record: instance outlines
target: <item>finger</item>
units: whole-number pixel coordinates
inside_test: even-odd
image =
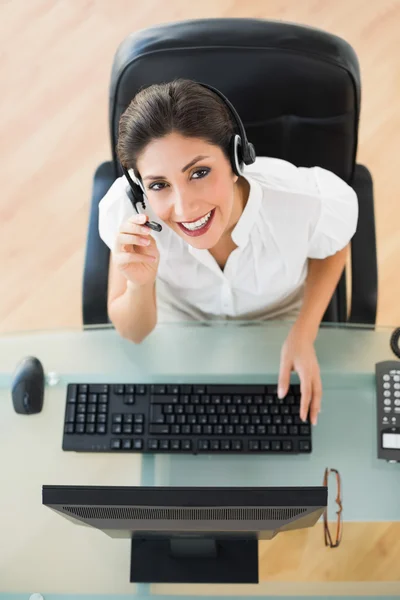
[[[319,371],[314,377],[312,393],[312,397],[310,411],[310,419],[312,424],[315,425],[317,424],[318,415],[320,411],[321,404],[322,398],[322,385],[320,376]]]
[[[281,399],[285,397],[288,391],[290,382],[290,375],[292,367],[290,360],[283,356],[281,360],[280,370],[278,382],[278,398]]]
[[[120,233],[118,237],[118,240],[121,245],[131,245],[148,246],[151,244],[151,240],[142,236],[131,234]]]
[[[128,221],[122,225],[120,233],[135,234],[149,236],[151,232],[151,230],[147,227],[146,226],[131,222]]]
[[[129,264],[136,263],[146,263],[153,264],[158,258],[152,255],[143,254],[139,254],[135,252],[131,253],[127,252],[120,252],[115,254],[114,259],[118,266],[125,266]]]
[[[300,409],[300,417],[304,422],[307,418],[307,417],[311,401],[311,395],[312,389],[311,382],[311,378],[308,372],[301,371],[299,372],[300,384],[301,400]]]
[[[148,216],[144,214],[134,214],[133,216],[129,218],[128,222],[130,222],[140,224],[146,223],[147,219],[148,221]]]

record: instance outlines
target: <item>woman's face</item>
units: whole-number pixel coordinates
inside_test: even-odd
[[[210,249],[216,245],[224,233],[231,225],[236,212],[235,207],[235,184],[238,178],[233,172],[230,163],[220,148],[201,139],[185,137],[177,133],[172,133],[160,139],[154,140],[148,144],[137,160],[137,167],[140,174],[147,198],[155,214],[170,227],[191,246],[201,249]]]

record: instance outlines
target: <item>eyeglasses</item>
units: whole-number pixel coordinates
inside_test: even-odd
[[[335,476],[337,492],[336,498],[336,502],[339,508],[337,512],[337,517],[336,536],[332,537],[328,524],[328,514],[326,508],[323,514],[324,529],[325,545],[333,548],[338,547],[341,541],[343,528],[342,509],[343,511],[342,502],[342,493],[341,478],[339,472],[335,469],[330,469],[326,468],[324,476],[323,485],[328,487],[328,480],[332,482],[332,478],[329,480],[329,474],[334,474]]]

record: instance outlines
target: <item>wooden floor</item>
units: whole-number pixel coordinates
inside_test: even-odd
[[[351,43],[359,57],[362,76],[362,103],[358,161],[368,166],[374,177],[379,270],[378,324],[400,324],[400,268],[400,161],[398,148],[400,129],[400,0],[246,0],[204,0],[197,2],[185,0],[14,0],[0,2],[0,60],[2,91],[0,98],[1,115],[0,128],[1,159],[0,164],[0,267],[1,271],[0,332],[81,325],[81,287],[89,205],[93,173],[98,164],[110,157],[108,133],[108,87],[113,56],[120,41],[132,31],[162,22],[204,17],[258,17],[290,21],[318,27],[341,36]],[[335,554],[326,554],[321,537],[315,532],[292,534],[308,537],[306,556],[301,562],[302,581],[350,581],[355,577],[364,581],[399,580],[400,537],[397,525],[381,524],[366,529],[359,525],[353,525],[353,534]],[[301,559],[300,547],[283,537],[264,547],[262,569],[266,579],[281,578],[287,556],[292,553],[294,561]],[[297,574],[286,572],[287,580],[299,580]],[[322,559],[331,556],[328,564]]]

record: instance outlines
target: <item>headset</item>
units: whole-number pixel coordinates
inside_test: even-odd
[[[222,92],[212,86],[199,82],[195,82],[203,87],[210,90],[220,97],[228,108],[237,126],[239,133],[234,134],[230,142],[229,150],[230,162],[234,173],[239,176],[243,174],[243,164],[248,165],[253,164],[256,159],[256,152],[253,144],[248,141],[244,126],[236,110],[230,101],[224,96]],[[129,184],[128,195],[137,213],[140,214],[137,207],[138,202],[145,210],[145,191],[142,183],[139,178],[134,181],[125,167],[121,164],[122,170]],[[161,225],[153,221],[143,224],[153,230],[159,232],[163,229]]]

